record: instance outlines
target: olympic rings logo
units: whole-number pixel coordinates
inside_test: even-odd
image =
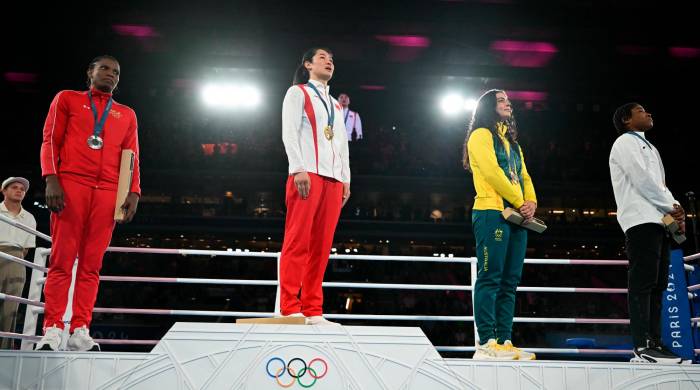
[[[308,364],[301,358],[296,357],[292,359],[287,363],[282,359],[278,357],[271,357],[266,364],[266,371],[267,375],[276,380],[277,384],[281,387],[288,388],[295,384],[295,380],[302,388],[309,388],[316,384],[318,379],[325,377],[328,372],[328,363],[323,359],[318,357],[311,360]],[[292,380],[284,384],[281,379],[288,373]],[[307,373],[312,380],[306,383],[302,382],[302,378],[306,377]],[[316,368],[311,367],[316,363]],[[279,362],[276,364],[272,363]]]

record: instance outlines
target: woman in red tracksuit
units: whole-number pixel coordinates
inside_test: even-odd
[[[87,70],[89,91],[60,91],[53,100],[45,122],[41,152],[42,174],[46,181],[47,206],[51,211],[51,223],[52,245],[48,275],[45,285],[44,336],[35,348],[45,350],[58,350],[63,332],[63,316],[66,308],[74,261],[78,257],[78,264],[73,299],[68,350],[100,350],[88,333],[96,298],[103,256],[110,241],[114,225],[114,211],[122,149],[132,149],[136,154],[132,185],[123,207],[126,212],[125,222],[129,222],[135,214],[140,194],[137,129],[137,119],[132,109],[113,100],[112,93],[119,81],[120,67],[116,59],[107,55],[94,58]]]
[[[323,300],[322,283],[341,209],[350,197],[350,176],[348,142],[340,104],[330,96],[328,84],[334,72],[333,54],[326,48],[312,48],[305,53],[295,75],[294,83],[288,90],[283,102],[282,125],[283,140],[289,163],[289,174],[286,187],[286,202],[287,210],[284,239],[280,262],[280,307],[282,316],[305,317],[308,324],[321,325],[336,324],[323,318],[322,313]]]

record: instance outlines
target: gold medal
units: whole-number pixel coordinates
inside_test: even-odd
[[[327,140],[332,140],[334,135],[332,127],[330,125],[326,125],[324,129],[324,134]]]

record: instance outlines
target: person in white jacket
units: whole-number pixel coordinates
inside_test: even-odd
[[[661,221],[665,214],[671,214],[679,225],[682,233],[685,229],[685,212],[665,184],[665,172],[659,152],[646,137],[646,133],[653,128],[653,117],[639,103],[627,103],[616,110],[613,117],[613,123],[619,134],[611,149],[609,160],[610,173],[617,207],[617,219],[626,236],[626,249],[629,261],[628,282],[628,300],[631,330],[634,346],[634,362],[669,363],[680,363],[681,359],[661,343],[661,293],[667,288],[670,251],[668,235]]]
[[[305,317],[307,323],[317,325],[331,325],[336,324],[323,318],[323,300],[322,283],[341,209],[350,197],[350,173],[348,143],[341,106],[330,94],[328,84],[334,73],[333,54],[327,48],[312,48],[305,53],[295,75],[293,85],[288,89],[283,102],[282,115],[282,136],[289,164],[285,203],[287,207],[284,238],[280,262],[280,309],[282,316]]]
[[[344,121],[347,133],[347,137],[349,142],[357,140],[361,140],[363,137],[362,126],[362,122],[359,113],[355,111],[349,110],[350,100],[350,96],[344,93],[342,93],[338,96],[338,100],[341,105],[343,109]]]

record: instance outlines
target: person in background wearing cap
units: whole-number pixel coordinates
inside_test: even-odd
[[[51,214],[51,232],[53,240],[48,274],[44,289],[45,301],[43,330],[45,335],[35,347],[40,350],[57,350],[61,344],[64,325],[63,318],[66,309],[74,261],[78,258],[72,305],[72,311],[67,348],[74,351],[99,350],[99,345],[88,335],[99,284],[99,275],[104,254],[109,244],[115,224],[114,215],[122,151],[128,149],[135,151],[133,177],[129,194],[121,207],[125,212],[124,222],[129,222],[135,214],[140,194],[139,158],[137,120],[133,109],[114,100],[112,94],[120,80],[120,65],[113,56],[103,55],[92,60],[87,69],[89,91],[62,91],[57,94],[50,106],[43,130],[43,141],[40,154],[42,174],[46,182],[46,202]]]
[[[36,228],[36,221],[33,215],[22,208],[21,204],[29,187],[29,181],[21,177],[11,177],[3,181],[2,186],[3,201],[0,205],[0,215],[8,218],[34,229]],[[7,223],[0,222],[0,251],[18,258],[25,258],[29,248],[35,248],[35,236]],[[0,259],[0,292],[10,295],[21,296],[24,286],[26,275],[25,266],[5,259]],[[4,300],[1,304],[0,319],[0,331],[7,332],[15,332],[18,303]],[[14,339],[4,338],[0,342],[0,349],[12,349]]]

